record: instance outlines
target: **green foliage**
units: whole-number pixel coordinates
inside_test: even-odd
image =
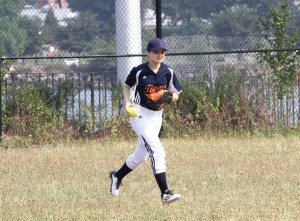
[[[74,135],[73,130],[68,126],[66,122],[62,122],[59,117],[59,105],[61,105],[59,97],[48,87],[37,83],[36,84],[17,86],[13,87],[10,92],[11,96],[7,99],[3,115],[3,130],[6,136],[13,136],[18,137],[21,139],[29,140],[32,144],[51,143],[56,141],[62,138],[67,139]],[[61,97],[66,96],[63,93]]]
[[[79,16],[69,21],[68,27],[61,27],[59,32],[57,36],[60,47],[62,50],[66,50],[70,52],[82,53],[86,53],[85,48],[90,49],[89,45],[100,35],[101,35],[100,24],[97,20],[96,14],[85,13],[81,13]]]
[[[83,50],[85,54],[92,55],[109,53],[114,53],[116,41],[115,37],[113,37],[109,39],[102,38],[101,36],[94,36],[94,38],[85,45]],[[95,47],[96,44],[99,47]],[[106,61],[107,64],[110,61]]]
[[[24,36],[26,36],[26,31],[23,29],[19,27],[19,23],[21,19],[20,19],[18,14],[19,14],[22,8],[25,1],[23,0],[9,1],[11,0],[0,0],[0,28],[0,49],[3,55],[7,56],[11,56],[17,54],[22,46],[24,45],[25,41]]]
[[[17,0],[13,1],[9,0],[0,0],[0,6],[1,4],[0,11],[0,16],[1,18],[6,16],[17,17],[19,12],[20,12],[25,2],[25,0]]]
[[[181,0],[179,1],[162,1],[163,13],[164,13],[172,18],[179,20],[183,20],[184,22],[188,22],[196,17],[198,18],[207,19],[213,14],[217,14],[229,8],[230,8],[236,4],[236,1],[220,0],[203,1],[193,0]],[[243,0],[238,3],[247,7],[257,9],[262,8],[266,8],[267,2],[262,0],[260,1],[254,0]],[[177,10],[182,9],[184,10]]]
[[[115,59],[90,59],[89,64],[86,66],[84,66],[78,67],[78,70],[85,72],[89,71],[92,72],[98,72],[100,69],[103,74],[104,78],[105,78],[106,73],[112,74],[110,73],[116,73],[117,60]]]
[[[20,28],[19,26],[18,19],[13,20],[9,17],[5,16],[6,17],[0,17],[0,28],[1,26],[0,33],[0,40],[1,38],[0,44],[0,48],[2,51],[3,55],[8,56],[16,55],[23,46],[25,44],[25,40],[24,36],[26,36],[26,32],[25,30]]]
[[[254,113],[252,109],[248,98],[247,97],[248,93],[245,91],[244,87],[246,79],[244,75],[237,73],[232,69],[228,68],[226,73],[227,74],[222,74],[217,78],[215,86],[216,87],[215,98],[218,102],[215,103],[215,107],[218,108],[218,114],[220,118],[218,124],[219,129],[232,130],[238,131],[245,130],[251,130],[255,125],[253,117]]]
[[[29,55],[27,54],[32,55],[39,51],[42,42],[41,39],[41,32],[40,32],[42,25],[42,21],[38,18],[28,19],[30,18],[24,17],[20,20],[20,22],[19,27],[25,30],[26,30],[27,35],[26,36],[26,44],[24,54]]]
[[[255,10],[244,5],[239,5],[237,4],[233,6],[224,10],[217,14],[215,14],[211,16],[212,28],[212,34],[218,36],[247,36],[252,35],[255,29],[255,21],[257,16]]]
[[[7,100],[4,116],[5,121],[4,122],[4,131],[8,133],[11,127],[18,131],[18,133],[22,135],[39,139],[43,136],[45,131],[43,128],[50,124],[55,124],[52,126],[56,127],[55,116],[54,112],[49,107],[53,98],[50,91],[46,88],[40,85],[34,84],[36,85],[24,86],[17,88],[12,89],[11,94],[11,99]]]
[[[300,36],[300,31],[296,32],[288,33],[288,26],[291,20],[291,15],[289,11],[289,6],[287,2],[277,5],[271,5],[269,11],[268,20],[259,19],[258,24],[260,28],[260,34],[264,40],[257,43],[257,48],[262,49],[270,48],[273,49],[278,49],[295,48]],[[271,70],[270,76],[266,76],[273,82],[274,88],[277,93],[278,98],[281,99],[290,93],[295,83],[296,75],[296,71],[298,64],[296,51],[275,51],[277,52],[259,53],[257,55],[258,61],[265,66]]]
[[[97,15],[97,20],[100,21],[105,21],[106,23],[106,27],[110,27],[110,31],[114,31],[114,26],[113,22],[114,16],[113,17],[115,10],[114,12],[115,6],[115,1],[103,1],[85,0],[84,2],[80,0],[68,0],[68,2],[70,6],[73,10],[83,12],[83,13]],[[104,34],[108,34],[107,32]]]
[[[250,102],[244,89],[244,87],[246,80],[243,75],[237,73],[232,69],[224,69],[224,73],[220,74],[215,83],[215,88],[214,90],[206,84],[206,82],[200,79],[194,79],[190,82],[182,82],[183,90],[178,102],[176,104],[166,108],[164,114],[165,117],[164,122],[163,135],[166,136],[172,135],[179,136],[183,135],[190,136],[197,135],[204,133],[221,133],[249,131],[253,131],[256,127],[256,123],[259,119],[253,117],[259,114],[251,107]]]
[[[220,36],[243,36],[251,33],[254,29],[255,16],[262,14],[267,10],[269,2],[262,0],[259,1],[255,0],[243,0],[239,1],[229,0],[212,0],[208,1],[188,0],[181,0],[179,1],[162,1],[162,12],[170,18],[171,27],[164,28],[163,34],[172,35],[185,35],[188,33],[189,35],[200,34],[212,34]],[[178,26],[181,22],[180,29]]]
[[[0,75],[1,79],[2,80],[3,80],[5,75],[9,74],[10,72],[10,70],[11,64],[12,66],[15,62],[15,60],[9,60],[1,58],[3,57],[3,55],[0,47],[1,66],[1,71],[0,69],[1,77]]]
[[[42,43],[47,44],[52,44],[56,45],[58,44],[57,39],[57,34],[59,31],[58,21],[57,20],[54,14],[54,12],[52,8],[48,11],[45,21],[45,22],[42,28],[41,39],[42,39]]]
[[[72,124],[74,128],[75,125],[75,127],[79,132],[82,138],[83,137],[92,137],[95,132],[95,113],[92,107],[86,105],[82,103],[80,104],[81,108],[81,111],[80,116],[81,114],[81,119],[77,121],[76,120],[74,121],[73,119]]]
[[[112,115],[117,115],[117,113],[115,112],[119,111],[114,108],[120,108],[121,102],[122,102],[122,98],[123,88],[121,82],[117,83],[112,83],[111,87],[112,89],[111,93],[112,107],[113,108]]]

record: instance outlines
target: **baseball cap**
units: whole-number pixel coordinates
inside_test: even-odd
[[[155,39],[151,39],[148,43],[147,48],[148,51],[152,51],[155,52],[161,49],[163,49],[167,51],[166,46],[164,41],[159,38],[153,38]]]

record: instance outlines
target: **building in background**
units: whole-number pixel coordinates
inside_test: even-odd
[[[64,9],[69,7],[69,5],[67,1],[68,0],[37,0],[35,5],[36,7],[36,8],[40,9],[47,5],[48,5],[52,8],[55,9],[60,8]]]
[[[67,20],[78,16],[78,12],[73,12],[69,6],[67,0],[37,0],[35,5],[25,5],[22,11],[21,12],[21,16],[25,16],[29,18],[32,18],[37,17],[41,19],[43,23],[44,22],[46,18],[48,12],[52,7],[54,15],[56,18],[60,26],[67,26],[68,24]]]

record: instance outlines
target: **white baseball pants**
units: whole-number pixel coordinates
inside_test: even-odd
[[[151,161],[151,166],[154,174],[166,172],[165,151],[158,136],[162,125],[162,116],[163,110],[158,111],[154,111],[144,108],[139,105],[135,105],[139,113],[138,117],[131,117],[130,122],[132,126],[138,137],[137,145],[135,151],[126,159],[126,163],[129,168],[133,170],[143,164],[150,155]]]

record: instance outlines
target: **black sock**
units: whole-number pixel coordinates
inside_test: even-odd
[[[133,170],[129,168],[126,164],[126,161],[121,168],[116,172],[116,177],[121,180],[129,173]]]
[[[165,193],[166,190],[168,190],[167,180],[166,178],[166,174],[164,171],[163,173],[155,174],[155,178],[160,189],[161,193],[161,194]]]

